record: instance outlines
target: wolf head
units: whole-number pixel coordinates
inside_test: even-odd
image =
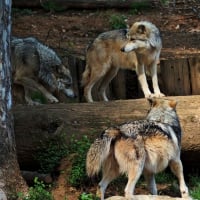
[[[56,52],[52,49],[46,46],[39,42],[37,42],[37,49],[39,53],[40,59],[40,72],[39,76],[54,89],[62,91],[67,96],[73,98],[75,97],[72,84],[73,84],[72,78],[69,68],[64,65],[63,64],[61,60],[58,56]]]
[[[150,98],[148,100],[150,104],[150,110],[147,116],[147,119],[150,120],[163,123],[168,124],[171,126],[180,126],[178,117],[176,112],[176,108],[177,102],[174,100],[163,99],[155,98]]]
[[[56,77],[57,83],[57,89],[64,92],[65,95],[72,98],[76,96],[75,95],[72,87],[73,82],[72,84],[72,77],[69,69],[65,67],[65,66],[61,64],[62,65],[56,66],[56,73],[54,73]]]
[[[147,49],[151,49],[152,47],[157,49],[161,49],[162,43],[161,45],[161,40],[159,31],[157,27],[153,24],[149,22],[145,21],[139,21],[141,22],[137,22],[132,25],[127,34],[127,38],[129,41],[123,48],[122,46],[122,51],[127,52],[133,51],[134,50],[139,53]]]

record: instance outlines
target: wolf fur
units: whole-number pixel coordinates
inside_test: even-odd
[[[151,194],[156,195],[157,191],[154,175],[155,174],[164,170],[169,165],[172,171],[177,177],[179,181],[181,196],[184,197],[188,197],[188,189],[185,183],[184,179],[182,163],[180,159],[180,153],[181,137],[182,133],[179,120],[175,110],[176,104],[175,100],[159,99],[151,99],[150,102],[151,108],[146,120],[132,121],[113,127],[108,128],[102,133],[100,137],[95,140],[88,151],[86,161],[86,168],[88,176],[92,177],[99,172],[102,167],[102,179],[99,184],[98,192],[97,193],[101,198],[103,200],[105,191],[109,183],[120,174],[127,174],[128,178],[128,182],[125,188],[125,197],[132,198],[134,193],[135,186],[142,173],[143,173],[147,182],[148,188]]]
[[[158,28],[153,24],[149,22],[145,21],[141,21],[133,24],[129,30],[127,29],[114,30],[100,34],[89,47],[86,54],[86,66],[85,70],[82,75],[82,84],[84,87],[84,94],[86,101],[93,102],[92,93],[92,89],[94,85],[98,82],[100,82],[100,85],[98,89],[101,96],[104,101],[108,101],[106,94],[106,89],[110,81],[115,77],[117,73],[120,68],[124,69],[128,69],[135,70],[138,76],[139,81],[145,97],[154,97],[152,96],[161,97],[165,95],[160,92],[158,84],[157,71],[157,65],[159,62],[159,58],[162,45],[160,34]],[[146,71],[151,75],[153,84],[154,94],[152,94],[148,86],[146,78]]]
[[[64,66],[61,61],[57,54],[50,48],[41,43],[36,39],[32,37],[22,38],[13,37],[11,40],[11,57],[13,80],[13,84],[18,84],[23,86],[25,93],[25,99],[28,104],[32,105],[37,103],[32,100],[30,96],[30,90],[37,90],[41,92],[47,100],[53,103],[57,103],[59,100],[54,96],[53,96],[51,92],[57,90],[62,91],[66,95],[70,97],[74,97],[74,92],[72,88],[72,78],[69,69]],[[46,87],[44,87],[45,84],[49,86],[52,91],[48,91]]]

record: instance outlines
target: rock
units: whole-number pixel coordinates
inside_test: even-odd
[[[149,195],[148,195],[134,195],[134,197],[130,199],[126,198],[122,196],[113,196],[106,199],[107,200],[192,200],[192,198],[190,197],[185,198],[181,198],[166,196]]]

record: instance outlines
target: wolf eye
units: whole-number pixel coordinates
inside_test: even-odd
[[[130,38],[130,41],[135,41],[137,39],[133,38]]]

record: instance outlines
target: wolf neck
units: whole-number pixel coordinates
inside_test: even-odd
[[[176,112],[171,110],[167,111],[169,110],[159,110],[155,109],[157,110],[151,110],[147,116],[147,118],[145,119],[152,121],[160,122],[166,124],[180,126],[178,118]]]
[[[161,124],[165,125],[166,126],[170,126],[173,130],[177,137],[179,142],[180,142],[182,134],[182,132],[179,120],[177,115],[175,111],[171,111],[166,110],[162,112],[157,110],[151,110],[146,119],[150,121],[156,122],[158,125]]]

